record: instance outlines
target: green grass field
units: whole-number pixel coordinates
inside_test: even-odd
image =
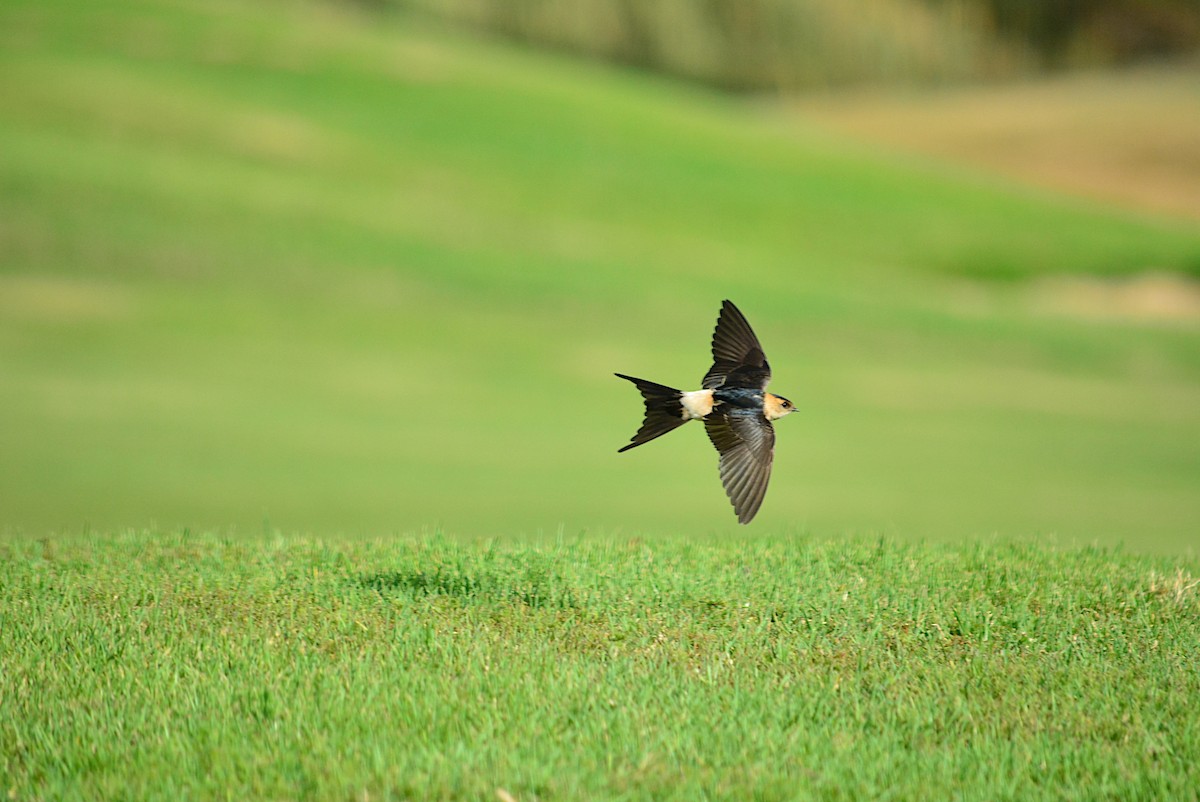
[[[621,799],[1196,799],[1200,781],[1200,727],[1194,709],[1200,690],[1200,564],[1095,549],[1058,552],[1022,545],[935,546],[885,539],[760,538],[701,545],[681,539],[553,539],[540,546],[494,542],[466,544],[438,537],[347,542],[148,532],[102,537],[0,543],[0,775],[12,799],[503,799]]]
[[[469,38],[399,17],[323,4],[127,0],[99,5],[8,0],[0,9],[0,789],[10,799],[520,799],[1194,799],[1200,786],[1198,544],[1200,510],[1200,327],[1193,309],[1143,302],[1144,287],[1174,287],[1186,302],[1200,272],[1200,230],[1188,219],[1084,200],[845,140],[784,107]],[[753,526],[739,529],[719,486],[713,449],[695,427],[618,457],[640,420],[640,401],[613,370],[687,387],[701,378],[721,298],[745,310],[768,350],[777,389],[801,408],[781,424],[772,488]]]

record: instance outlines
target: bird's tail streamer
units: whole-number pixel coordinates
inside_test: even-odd
[[[671,431],[687,421],[681,402],[682,392],[676,389],[652,382],[618,373],[614,375],[633,383],[643,396],[645,407],[645,418],[643,424],[628,444],[618,451],[623,452],[646,443]]]

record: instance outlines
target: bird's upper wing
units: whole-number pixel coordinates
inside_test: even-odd
[[[720,455],[719,470],[722,483],[737,515],[739,523],[746,524],[755,516],[763,500],[769,481],[773,460],[775,436],[771,423],[764,418],[761,410],[731,407],[722,409],[704,419],[706,430],[710,439]]]
[[[702,381],[702,388],[712,389],[724,386],[765,389],[771,377],[770,368],[758,339],[746,319],[732,302],[724,300],[712,341],[712,350],[714,363]]]

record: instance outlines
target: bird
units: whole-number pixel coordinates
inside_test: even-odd
[[[743,313],[727,298],[722,304],[712,339],[712,366],[701,380],[701,390],[684,391],[620,373],[613,374],[634,384],[643,397],[645,408],[644,423],[618,454],[643,445],[693,420],[702,420],[709,438],[719,455],[719,476],[740,524],[748,524],[755,517],[765,497],[774,458],[775,433],[773,422],[797,410],[787,398],[765,391],[772,373],[760,342]]]

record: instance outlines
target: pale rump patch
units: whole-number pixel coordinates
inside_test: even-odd
[[[713,391],[712,389],[681,393],[680,402],[683,409],[682,417],[686,420],[701,419],[710,414],[713,408]]]

